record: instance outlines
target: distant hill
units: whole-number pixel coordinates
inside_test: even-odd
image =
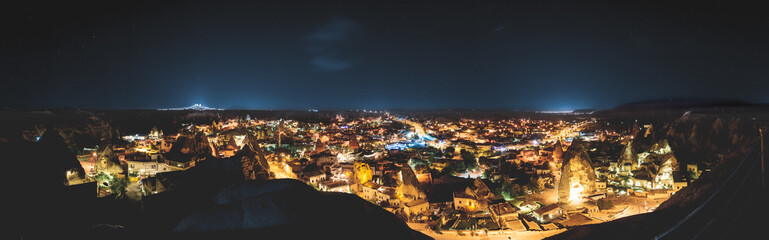
[[[680,110],[696,108],[729,108],[752,107],[768,107],[769,105],[761,104],[749,103],[733,99],[668,99],[666,100],[657,100],[645,101],[626,103],[618,106],[613,109],[615,111],[640,110]]]
[[[606,119],[623,119],[627,120],[640,119],[668,121],[674,120],[681,116],[686,112],[702,114],[729,114],[735,117],[741,117],[750,118],[758,115],[765,116],[769,109],[769,104],[752,103],[731,99],[668,99],[664,100],[656,100],[625,103],[614,108],[595,112],[591,115],[595,117]]]
[[[597,111],[596,109],[577,109],[572,112],[572,113],[579,114],[589,114],[593,113]]]

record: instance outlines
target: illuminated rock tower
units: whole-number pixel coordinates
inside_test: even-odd
[[[595,192],[596,186],[596,175],[586,149],[582,142],[578,140],[574,140],[572,144],[564,154],[564,165],[563,163],[561,178],[558,185],[558,201],[561,203],[573,203],[581,201],[582,196]]]
[[[563,160],[563,156],[564,154],[562,145],[560,141],[559,142],[558,140],[554,146],[553,154],[552,155],[554,160],[558,161],[559,162]]]

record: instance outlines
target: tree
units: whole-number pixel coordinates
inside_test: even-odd
[[[111,185],[109,187],[111,193],[115,194],[115,198],[119,199],[123,197],[127,187],[127,180],[124,178],[114,178]]]
[[[127,180],[124,178],[118,178],[111,174],[104,172],[98,172],[94,177],[97,182],[97,188],[105,188],[109,189],[111,193],[115,194],[115,198],[122,198],[124,193],[126,192],[127,184]]]
[[[511,188],[511,193],[513,197],[514,198],[518,198],[526,195],[525,187],[522,186],[517,184],[513,184]]]
[[[508,164],[510,165],[506,165],[506,172],[509,177],[514,178],[520,178],[525,175],[525,172],[521,166],[519,166],[516,162],[512,162]]]
[[[428,156],[425,160],[427,163],[431,165],[432,164],[436,161],[436,157],[431,155],[432,156]]]
[[[105,172],[98,172],[94,177],[94,178],[97,182],[98,186],[108,187],[109,183],[112,179],[112,175],[109,174]]]
[[[417,166],[423,165],[427,165],[428,163],[428,162],[420,158],[414,158],[410,159],[410,164],[416,167]]]
[[[628,185],[632,184],[630,182],[630,176],[625,175],[621,175],[618,177],[622,180],[621,181],[620,183],[624,185]]]
[[[428,173],[430,172],[430,168],[426,165],[417,165],[414,167],[414,171],[417,173],[421,173],[420,174],[424,173]]]
[[[444,149],[444,155],[448,158],[452,157],[455,151],[455,148],[453,147],[448,147]]]
[[[437,157],[438,158],[443,157],[444,153],[442,151],[438,150],[436,150],[433,155],[433,157]]]
[[[614,205],[612,201],[604,198],[600,198],[596,203],[600,211],[601,210],[605,210],[610,209],[614,207]]]
[[[505,199],[506,200],[511,200],[515,197],[512,196],[511,189],[512,191],[511,187],[512,187],[510,182],[509,181],[505,181],[502,185],[499,191],[499,194],[503,196]]]
[[[499,192],[506,200],[511,200],[525,195],[525,188],[517,184],[513,183],[509,181],[505,181],[502,186]]]
[[[449,175],[453,173],[461,173],[466,171],[467,169],[464,163],[465,162],[457,161],[452,161],[442,170],[442,174]]]
[[[460,152],[462,158],[464,163],[468,170],[471,169],[475,169],[477,166],[477,162],[475,154],[474,154],[471,152],[464,149],[463,148]]]
[[[533,192],[539,192],[543,190],[544,188],[544,180],[540,178],[536,177],[531,177],[528,184],[526,185],[528,189],[532,191]]]
[[[491,169],[487,169],[483,172],[482,177],[483,179],[487,179],[491,176],[492,176],[493,173],[492,173]]]
[[[688,171],[689,178],[692,180],[694,180],[698,179],[699,175],[697,172],[692,171]]]

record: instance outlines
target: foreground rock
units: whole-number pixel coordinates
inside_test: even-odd
[[[253,230],[267,233],[270,235],[290,238],[305,237],[316,237],[321,239],[334,238],[364,238],[413,239],[429,239],[429,237],[410,229],[405,223],[394,215],[354,195],[338,193],[321,193],[301,182],[294,180],[282,179],[260,182],[250,181],[232,185],[221,191],[214,199],[215,205],[194,212],[179,222],[173,229],[177,232],[206,232],[215,231],[233,234]]]

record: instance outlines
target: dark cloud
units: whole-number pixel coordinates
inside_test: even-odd
[[[360,30],[360,26],[357,22],[344,18],[336,17],[322,23],[311,33],[306,37],[308,44],[307,50],[311,57],[310,64],[319,70],[328,71],[338,71],[347,69],[352,66],[351,53],[351,48],[354,40],[352,36]]]
[[[331,71],[343,70],[348,68],[352,65],[349,61],[333,59],[322,56],[316,56],[311,60],[311,64],[322,70]]]

